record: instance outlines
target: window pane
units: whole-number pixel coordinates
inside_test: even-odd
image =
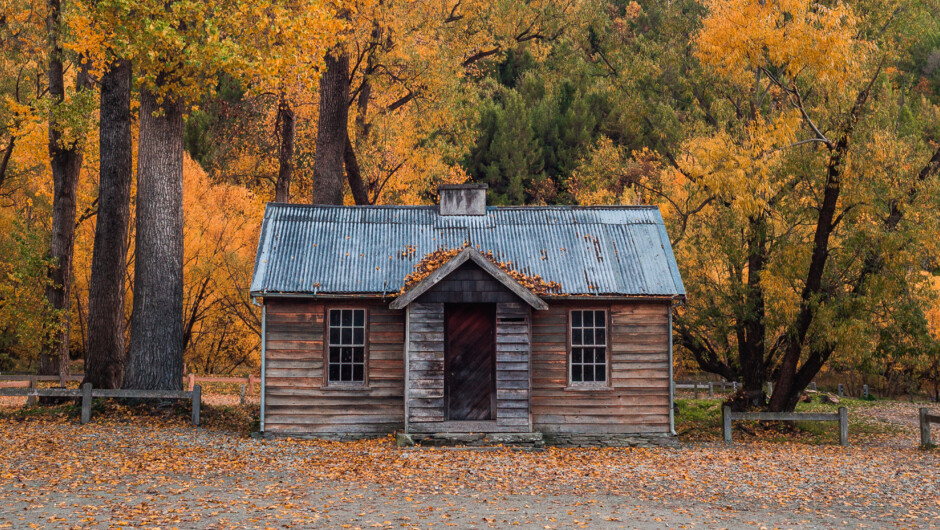
[[[358,363],[364,363],[364,348],[353,348],[353,362]]]
[[[349,363],[352,362],[352,348],[342,348],[342,353],[341,362],[345,363]]]
[[[594,331],[595,339],[595,344],[597,345],[606,346],[606,332],[604,328],[599,328]]]
[[[354,328],[353,344],[359,345],[364,344],[364,329],[360,328]]]
[[[594,362],[598,364],[606,364],[606,360],[605,356],[606,350],[605,348],[596,348],[594,354]]]
[[[582,329],[572,329],[572,345],[579,345],[583,344],[582,335]]]
[[[352,343],[352,328],[342,328],[342,344],[347,345]]]
[[[340,329],[331,327],[330,330],[330,334],[329,339],[331,344],[335,345],[340,343]]]
[[[579,364],[583,362],[582,354],[583,350],[580,348],[572,348],[572,364]]]
[[[354,313],[354,325],[359,326],[363,326],[364,324],[364,310],[355,310]]]
[[[589,311],[584,311],[583,314],[583,322],[584,326],[588,327],[593,325],[593,312]]]
[[[571,325],[574,327],[579,327],[582,325],[581,312],[579,311],[572,311],[571,316],[572,317],[572,321]]]
[[[595,381],[602,382],[606,382],[606,365],[595,365]]]
[[[331,346],[330,350],[329,361],[331,363],[338,363],[340,360],[340,348],[332,347]]]
[[[605,316],[605,312],[601,310],[595,312],[595,326],[599,327],[603,327],[606,322]]]
[[[352,381],[352,365],[348,364],[342,364],[341,367],[341,381]]]
[[[329,368],[329,381],[339,381],[340,373],[340,365],[336,364],[331,364]]]
[[[572,365],[572,382],[583,382],[582,371],[583,366],[581,365]]]
[[[353,376],[352,380],[355,381],[360,382],[364,381],[364,365],[358,364],[353,366]]]
[[[340,323],[340,312],[336,310],[331,310],[329,311],[330,317],[330,325],[332,326],[339,325]]]
[[[594,373],[594,366],[590,365],[585,365],[584,370],[584,382],[595,382]]]

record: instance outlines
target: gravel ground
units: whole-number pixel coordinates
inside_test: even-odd
[[[903,403],[886,403],[853,411],[875,420],[900,424],[898,434],[865,437],[847,448],[805,443],[693,443],[674,449],[551,449],[544,451],[421,449],[397,449],[389,439],[346,443],[285,440],[261,441],[213,429],[191,427],[183,421],[100,416],[84,427],[69,418],[29,417],[0,419],[0,528],[291,528],[295,527],[472,528],[557,528],[578,527],[603,528],[835,528],[940,528],[940,452],[917,449],[916,428],[909,419],[917,406]]]

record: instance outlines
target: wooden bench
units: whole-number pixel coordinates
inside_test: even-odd
[[[846,407],[840,407],[837,413],[807,413],[785,412],[732,412],[730,407],[726,406],[722,408],[723,432],[724,441],[729,444],[732,440],[731,421],[736,420],[765,421],[837,421],[839,425],[840,446],[848,446],[848,419]]]
[[[929,410],[926,408],[919,408],[919,414],[921,437],[921,445],[926,448],[932,446],[931,433],[931,423],[935,423],[940,424],[940,416],[929,414]]]
[[[91,383],[86,383],[79,389],[49,388],[0,388],[0,396],[24,396],[28,398],[47,397],[81,398],[82,402],[81,415],[81,423],[86,425],[90,420],[92,402],[94,398],[158,399],[190,399],[192,404],[192,423],[198,426],[200,422],[201,394],[201,385],[195,385],[192,391],[158,390],[126,389],[93,389]]]

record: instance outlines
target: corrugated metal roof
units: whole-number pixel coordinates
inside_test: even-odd
[[[270,203],[266,207],[251,290],[254,295],[281,293],[326,294],[388,294],[400,291],[406,277],[423,257],[439,248],[459,248],[468,244],[483,251],[491,251],[498,260],[512,262],[514,270],[560,283],[564,295],[668,296],[686,295],[660,212],[657,207],[488,207],[486,216],[439,216],[435,206],[318,206]]]

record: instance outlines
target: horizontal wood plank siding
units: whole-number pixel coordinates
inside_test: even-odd
[[[438,424],[444,421],[444,309],[443,303],[421,303],[415,302],[409,305],[409,350],[408,401],[409,429],[413,431],[413,425],[427,423]]]
[[[497,304],[496,321],[496,387],[497,391],[496,408],[497,425],[508,432],[531,432],[530,397],[530,311],[529,306],[520,301]]]
[[[404,312],[390,310],[384,303],[338,301],[334,303],[319,301],[266,299],[265,430],[272,433],[329,435],[334,434],[372,435],[386,434],[402,428],[404,420],[403,394],[404,390],[403,352],[404,336]],[[366,388],[346,388],[324,385],[324,338],[326,310],[332,308],[366,308],[368,318],[367,335],[367,370],[368,384]]]
[[[573,301],[552,303],[548,311],[532,312],[532,420],[534,429],[548,433],[587,433],[608,434],[669,433],[669,315],[670,303],[632,302],[596,304]],[[580,389],[568,386],[568,317],[570,309],[592,309],[608,310],[608,329],[609,387],[594,389]]]

